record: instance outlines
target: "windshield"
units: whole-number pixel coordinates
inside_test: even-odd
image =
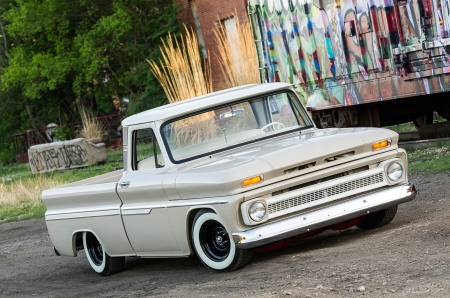
[[[273,134],[311,126],[312,122],[299,102],[296,96],[290,92],[279,92],[281,93],[267,95],[245,101],[239,101],[226,106],[222,106],[194,115],[190,115],[165,124],[161,130],[168,148],[168,152],[174,162],[178,163],[219,151],[225,148],[269,136]]]

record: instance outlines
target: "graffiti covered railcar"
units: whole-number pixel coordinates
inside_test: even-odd
[[[257,42],[263,80],[271,82],[289,82],[293,84],[319,127],[381,126],[400,123],[412,120],[418,126],[428,123],[434,110],[447,119],[450,115],[450,106],[445,99],[450,88],[450,2],[445,0],[249,0],[249,13]]]

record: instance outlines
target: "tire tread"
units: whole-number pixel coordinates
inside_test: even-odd
[[[225,270],[223,271],[228,272],[234,271],[245,266],[246,265],[251,261],[253,254],[253,249],[239,249],[239,251],[237,251],[238,255],[234,263],[233,263]]]
[[[123,270],[125,263],[125,257],[111,257],[108,255],[106,256],[107,262],[106,267],[104,272],[100,275],[106,276],[113,275],[111,274],[117,273]]]
[[[374,229],[388,224],[395,218],[398,208],[398,206],[393,206],[373,213],[368,215],[364,221],[356,225],[360,228],[366,230],[369,229]]]

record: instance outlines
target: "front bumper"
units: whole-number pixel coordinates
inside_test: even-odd
[[[413,200],[416,196],[417,192],[413,182],[408,183],[400,186],[394,186],[387,189],[361,196],[356,198],[323,208],[304,213],[294,217],[282,220],[249,230],[232,234],[236,247],[243,249],[252,248],[264,245],[293,236],[325,227],[352,219],[407,202]]]

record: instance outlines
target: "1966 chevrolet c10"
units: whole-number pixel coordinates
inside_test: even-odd
[[[251,260],[253,249],[293,236],[335,226],[340,223],[356,222],[359,228],[370,229],[382,226],[393,220],[399,204],[412,200],[416,195],[415,185],[407,179],[407,153],[398,147],[398,134],[389,130],[376,128],[317,129],[289,84],[274,83],[238,87],[167,105],[132,116],[123,121],[123,147],[124,170],[114,177],[103,179],[102,184],[94,184],[91,179],[43,192],[43,200],[47,207],[45,219],[57,255],[76,256],[79,250],[84,249],[91,267],[102,276],[120,271],[124,266],[125,256],[155,257],[187,257],[195,252],[206,266],[217,271],[231,271],[243,266]]]

